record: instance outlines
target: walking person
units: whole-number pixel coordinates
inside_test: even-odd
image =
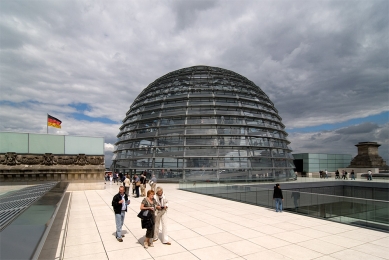
[[[125,192],[128,196],[130,188],[131,184],[131,182],[129,178],[128,174],[127,174],[123,182],[124,184],[125,190]]]
[[[344,179],[346,180],[347,179],[348,180],[347,174],[348,174],[346,170],[344,173]]]
[[[114,196],[112,202],[113,209],[115,214],[116,232],[116,238],[119,242],[123,242],[122,228],[124,222],[125,214],[127,211],[127,205],[131,204],[130,203],[130,199],[129,201],[127,194],[125,193],[125,189],[123,186],[119,186],[119,193]]]
[[[140,194],[139,187],[140,189],[140,177],[139,179],[138,175],[135,174],[135,186],[136,198],[139,198]]]
[[[340,179],[340,174],[338,170],[337,170],[335,174],[335,179]]]
[[[135,193],[136,187],[136,183],[135,182],[136,178],[134,175],[132,178],[132,195],[136,194]]]
[[[367,180],[372,180],[372,174],[371,170],[368,170]]]
[[[146,173],[144,172],[141,174],[140,181],[141,197],[145,197],[146,195],[146,183],[147,185]]]
[[[280,184],[276,184],[274,187],[273,198],[275,200],[275,204],[276,212],[282,212],[282,206],[283,196],[282,191],[280,187]]]
[[[154,213],[156,209],[157,204],[154,198],[155,193],[151,190],[147,191],[147,197],[143,199],[140,206],[140,210],[148,210],[152,212],[152,214],[150,214],[150,217],[146,219],[142,219],[142,228],[146,228],[147,229],[144,242],[144,248],[153,247],[153,242],[155,226],[155,215]]]
[[[167,217],[168,201],[165,196],[161,187],[157,187],[156,190],[156,194],[154,197],[156,201],[157,205],[156,209],[155,226],[154,237],[153,241],[158,241],[159,229],[160,224],[162,224],[162,233],[161,240],[163,244],[167,245],[171,245],[171,241],[170,243],[167,231],[167,223],[168,219]]]
[[[149,182],[151,189],[152,190],[155,192],[156,191],[157,177],[156,179],[155,174],[153,174],[152,177]]]
[[[119,181],[118,183],[118,173],[113,173],[113,180],[115,184],[116,182],[118,186]]]
[[[351,180],[355,180],[355,173],[353,169],[350,174],[350,176]]]

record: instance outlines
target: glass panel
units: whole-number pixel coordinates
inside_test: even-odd
[[[174,127],[163,127],[159,128],[159,135],[162,136],[166,136],[183,135],[184,133],[184,127],[176,126]]]
[[[213,105],[213,98],[192,98],[194,99],[190,99],[189,104],[190,106],[195,105],[211,105],[209,104]]]
[[[186,134],[194,134],[198,135],[203,134],[212,135],[216,135],[216,127],[214,126],[203,126],[205,127],[199,126],[188,126],[186,130]]]
[[[254,168],[252,171],[252,177],[255,178],[260,178],[258,179],[262,178],[267,179],[270,177],[272,177],[272,169],[258,169]]]
[[[215,156],[217,155],[217,151],[216,147],[186,147],[185,150],[185,156]]]
[[[220,124],[226,124],[241,125],[245,124],[245,122],[243,118],[227,116],[220,116],[219,118],[218,116],[217,123]]]
[[[157,140],[156,145],[159,146],[179,145],[183,145],[184,143],[184,138],[182,137],[162,137],[158,139]]]
[[[238,100],[236,99],[222,99],[219,98],[215,99],[215,104],[221,106],[221,105],[226,106],[239,106]]]
[[[230,126],[222,127],[220,126],[216,129],[218,130],[218,134],[235,135],[244,135],[245,131],[245,128],[243,127],[236,127]]]
[[[0,133],[0,153],[14,152],[17,153],[28,153],[28,134],[20,133],[12,133],[2,132],[4,133]]]
[[[186,107],[187,103],[187,100],[185,99],[176,99],[178,100],[174,100],[166,101],[164,104],[164,108],[169,108],[174,107],[172,108],[182,107]]]
[[[155,118],[159,116],[160,110],[153,110],[151,111],[150,111],[143,113],[140,115],[139,114],[139,119]]]
[[[237,149],[233,147],[220,147],[219,150],[219,156],[232,157],[247,157],[248,155],[247,150]]]
[[[138,127],[136,128],[140,129],[138,128],[143,128],[154,127],[158,125],[158,120],[156,119],[152,120],[143,121],[138,123]]]
[[[247,158],[239,157],[227,157],[223,158],[219,158],[219,168],[247,168]]]
[[[65,154],[65,140],[64,136],[55,135],[39,134],[29,134],[29,153],[34,153],[41,154],[46,153],[61,154]],[[101,147],[95,147],[97,149],[95,154],[103,154],[103,143],[103,138],[100,138],[100,143]],[[74,152],[73,148],[66,150],[68,154],[77,154],[80,152]],[[77,151],[82,151],[87,148],[81,142],[80,147]],[[86,150],[89,152],[93,152],[93,150]],[[73,138],[69,140],[74,140]],[[73,145],[73,142],[70,143]],[[78,137],[73,137],[76,138]]]
[[[271,157],[271,153],[270,149],[255,149],[253,152],[254,156],[260,156],[267,157]]]
[[[155,168],[165,168],[169,170],[169,169],[173,169],[182,168],[183,166],[183,159],[175,158],[155,158]]]
[[[248,130],[248,135],[262,136],[264,137],[268,136],[268,130],[259,128],[253,128],[249,127]]]
[[[85,137],[69,136],[65,136],[65,144],[64,142],[65,150],[65,154],[81,154],[79,153],[90,155],[100,155],[104,154],[104,138],[100,137]]]
[[[204,107],[189,107],[188,110],[188,115],[201,115],[214,114],[214,108],[212,107],[206,106],[202,106]]]
[[[288,165],[287,166],[287,161],[284,159],[273,159],[274,163],[274,167],[287,167]]]
[[[170,118],[161,118],[160,122],[160,126],[177,125],[175,124],[180,125],[184,125],[185,123],[185,117],[174,117]]]
[[[272,162],[270,158],[250,158],[252,168],[253,167],[273,167],[273,166]]]
[[[250,144],[256,146],[270,146],[268,139],[269,140],[268,138],[256,137],[250,137]]]
[[[186,107],[181,107],[177,108],[175,107],[171,107],[173,108],[169,108],[163,109],[161,116],[166,117],[164,116],[173,115],[181,115],[185,116],[186,114]]]
[[[190,170],[185,174],[187,179],[191,180],[206,179],[217,179],[217,175],[216,170],[208,169],[204,168],[202,169],[192,169]]]
[[[134,167],[147,168],[151,168],[152,166],[152,159],[150,158],[143,158],[145,159],[131,160],[130,161],[130,167]]]
[[[263,119],[253,118],[246,118],[247,125],[254,125],[261,126],[265,126],[265,121]]]
[[[241,115],[241,109],[238,107],[228,107],[218,108],[218,107],[215,109],[215,113],[219,115]]]
[[[182,157],[184,153],[184,148],[182,147],[156,147],[155,150],[155,155],[156,157],[167,156],[180,156]]]
[[[246,140],[244,136],[240,137],[240,136],[224,136],[220,137],[219,138],[219,145],[222,146],[245,146],[246,144]]]
[[[217,160],[213,158],[188,158],[186,159],[185,160],[187,169],[188,168],[200,168],[204,167],[211,168],[216,168],[217,164]]]
[[[188,125],[193,124],[215,124],[216,122],[215,118],[211,117],[190,117],[188,118],[187,119],[187,123]]]

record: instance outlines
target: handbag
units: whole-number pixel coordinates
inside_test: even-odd
[[[149,210],[141,210],[138,214],[137,216],[143,220],[144,219],[148,219],[152,217],[153,212]]]
[[[149,210],[141,210],[138,214],[137,216],[142,219],[146,217],[147,217]]]
[[[136,186],[141,186],[139,185],[141,184],[139,180],[137,183],[136,181]]]

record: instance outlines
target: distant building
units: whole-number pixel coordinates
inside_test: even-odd
[[[315,172],[324,171],[327,169],[327,171],[333,172],[340,168],[346,168],[350,163],[352,155],[348,154],[325,154],[303,153],[298,154],[293,154],[294,159],[294,163],[296,167],[296,172],[311,172],[311,173]]]
[[[378,151],[378,146],[382,146],[376,142],[360,142],[356,145],[355,145],[358,149],[358,155],[354,157],[349,166],[349,168],[379,168],[380,170],[384,170],[388,169],[388,166],[381,156],[379,156]]]

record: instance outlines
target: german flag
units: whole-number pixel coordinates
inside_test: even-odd
[[[47,122],[48,126],[54,127],[57,128],[61,128],[61,123],[63,122],[58,119],[48,114],[48,118]]]

